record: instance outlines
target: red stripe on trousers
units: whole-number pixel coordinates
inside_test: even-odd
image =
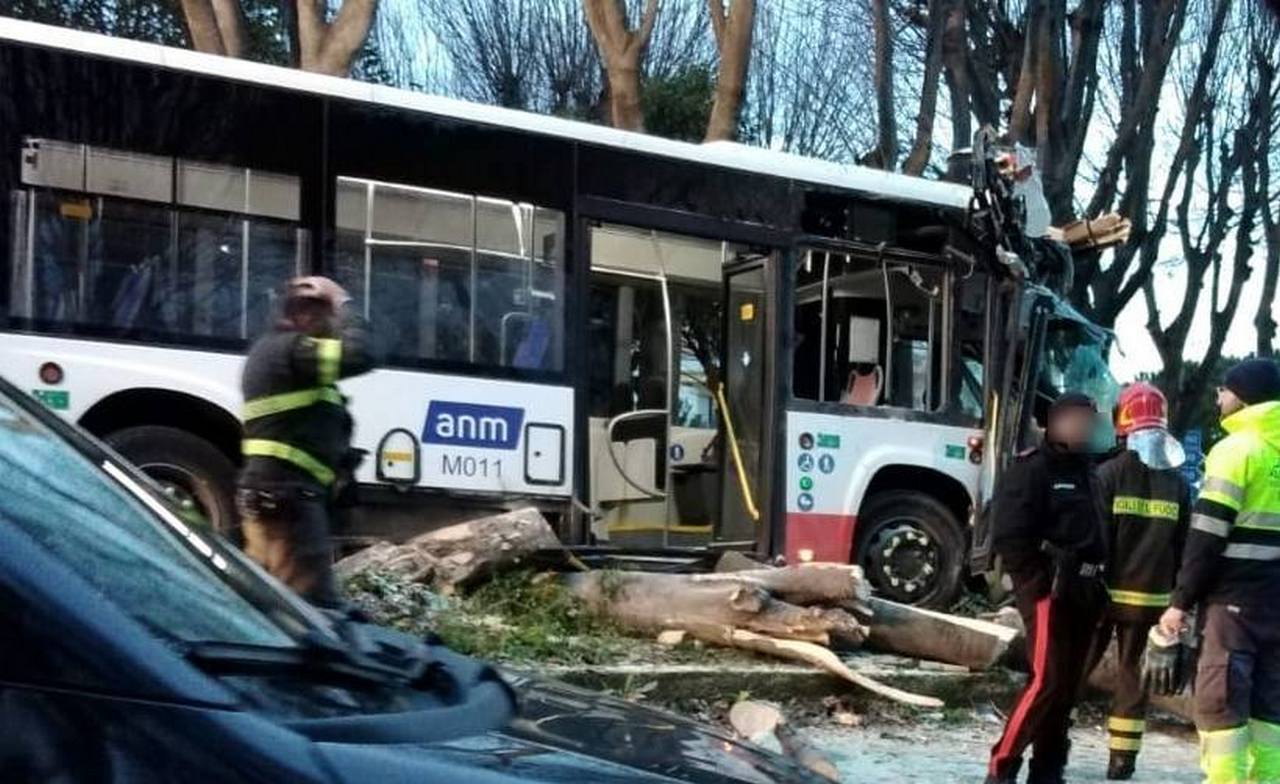
[[[1033,702],[1043,689],[1046,669],[1049,639],[1049,613],[1051,598],[1047,596],[1037,601],[1035,608],[1035,641],[1033,655],[1033,681],[1023,693],[1011,717],[999,746],[990,763],[989,772],[992,776],[997,774],[997,766],[1009,758]]]

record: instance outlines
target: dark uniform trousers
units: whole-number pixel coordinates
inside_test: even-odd
[[[240,516],[246,554],[294,591],[319,607],[335,607],[341,602],[332,571],[332,549],[330,541],[330,512],[327,492],[304,483],[290,484],[282,483],[264,487],[241,487],[237,494],[237,505]]]
[[[1029,746],[1033,749],[1029,781],[1035,781],[1038,775],[1053,776],[1060,772],[1068,757],[1070,718],[1083,679],[1095,631],[1106,603],[1106,589],[1101,579],[1076,577],[1067,581],[1058,599],[1046,595],[1034,600],[1018,597],[1018,607],[1026,628],[1031,677],[1013,706],[1003,734],[992,749],[989,774],[998,781],[1016,776],[1022,755]]]
[[[1059,782],[1068,759],[1070,716],[1082,680],[1094,634],[1107,600],[1106,586],[1100,576],[1108,554],[1096,478],[1087,457],[1049,447],[1015,460],[1001,480],[993,507],[993,545],[1012,579],[1015,598],[1026,628],[1032,675],[1011,710],[1003,733],[993,748],[988,769],[989,781],[1013,782],[1027,747],[1033,747],[1029,782]]]
[[[1140,749],[1145,728],[1145,721],[1149,699],[1141,680],[1141,665],[1151,627],[1158,621],[1158,617],[1148,620],[1119,617],[1109,612],[1098,628],[1085,672],[1087,678],[1102,660],[1113,639],[1116,643],[1115,676],[1107,725],[1109,736],[1109,748],[1113,751],[1137,753]]]

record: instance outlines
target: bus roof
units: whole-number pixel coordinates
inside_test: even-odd
[[[485,105],[287,68],[13,19],[0,17],[0,40],[68,50],[86,54],[275,87],[282,87],[309,93],[412,110],[462,120],[645,153],[860,192],[869,195],[961,209],[968,206],[972,192],[964,186],[846,164],[841,164],[730,142],[695,144],[518,110]]]

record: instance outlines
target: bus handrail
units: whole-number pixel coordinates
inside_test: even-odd
[[[749,514],[756,523],[760,521],[760,513],[756,506],[743,463],[727,400],[724,393],[724,384],[720,383],[717,390],[717,396],[728,437],[743,500]]]
[[[609,420],[606,426],[606,449],[615,468],[624,482],[648,498],[655,500],[663,500],[668,496],[665,492],[643,487],[632,479],[619,461],[613,447],[614,441],[613,434],[617,425],[628,420],[662,416],[665,420],[669,415],[669,411],[665,409],[640,409],[634,411],[621,414]]]

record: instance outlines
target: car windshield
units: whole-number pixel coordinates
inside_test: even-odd
[[[287,647],[295,644],[287,625],[233,587],[234,581],[263,581],[245,573],[249,566],[207,535],[185,524],[145,491],[137,480],[111,461],[98,466],[41,421],[0,391],[0,524],[17,527],[111,601],[166,640],[175,643],[213,641]]]

